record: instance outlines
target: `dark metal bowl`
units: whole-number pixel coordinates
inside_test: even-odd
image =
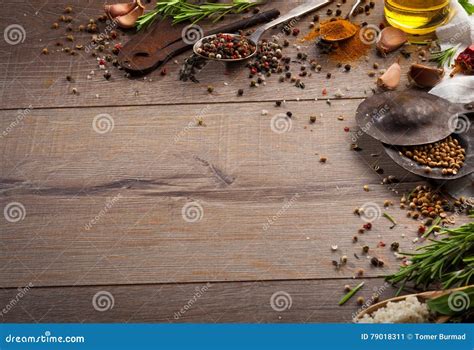
[[[463,112],[463,108],[446,100],[419,90],[408,90],[410,91],[397,92],[391,91],[378,94],[368,98],[359,105],[356,114],[356,120],[360,128],[370,136],[386,144],[404,146],[421,145],[439,141],[447,137],[454,131],[449,128],[450,119],[457,114]]]

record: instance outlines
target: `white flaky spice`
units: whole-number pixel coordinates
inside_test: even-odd
[[[370,315],[366,314],[360,319],[354,321],[357,323],[425,323],[429,322],[430,314],[428,307],[425,303],[420,303],[416,296],[408,296],[405,300],[397,302],[388,302],[386,306],[379,309]]]

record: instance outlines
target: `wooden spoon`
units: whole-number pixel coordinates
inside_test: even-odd
[[[436,298],[450,293],[464,290],[473,286],[466,286],[458,288],[445,290],[431,291],[415,294],[406,295],[392,298],[383,301],[373,305],[362,311],[355,317],[355,320],[360,320],[365,314],[370,315],[379,309],[384,308],[390,302],[397,302],[405,300],[408,296],[416,296],[419,301],[423,303]],[[445,315],[440,315],[435,319],[434,323],[444,323],[448,322],[451,316]]]

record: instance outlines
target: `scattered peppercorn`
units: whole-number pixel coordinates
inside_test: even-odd
[[[391,250],[394,251],[398,251],[399,247],[400,246],[398,242],[393,242],[391,245]]]
[[[366,245],[362,247],[362,251],[365,253],[368,253],[369,251],[369,246]]]
[[[238,89],[237,94],[238,96],[242,96],[244,94],[244,90],[242,89]]]
[[[214,91],[214,87],[213,87],[209,85],[207,88],[207,92],[210,93],[212,93]]]
[[[315,123],[316,121],[316,116],[310,116],[310,121],[311,123]]]

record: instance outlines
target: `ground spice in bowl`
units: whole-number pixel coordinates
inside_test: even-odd
[[[335,41],[344,40],[355,35],[359,28],[358,26],[346,20],[342,19],[338,19],[336,20],[323,22],[320,26],[319,33],[322,38],[327,41]]]
[[[328,54],[332,60],[343,63],[352,62],[367,54],[370,47],[371,46],[361,41],[360,36],[360,27],[345,20],[337,20],[331,21],[323,22],[319,28],[315,28],[306,35],[301,41],[311,41],[316,40],[320,52]],[[326,36],[334,39],[346,37],[351,34],[354,29],[356,33],[348,39],[335,42],[330,42],[323,39],[322,38],[326,32]],[[342,21],[345,24],[341,24]]]

